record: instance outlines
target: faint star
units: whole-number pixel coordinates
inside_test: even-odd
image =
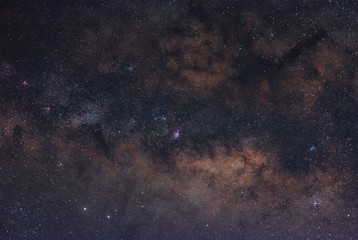
[[[61,168],[65,166],[64,165],[63,162],[59,161],[57,164],[57,166]]]
[[[130,65],[131,66],[128,66],[127,70],[131,72],[134,70],[134,66]]]
[[[45,112],[48,114],[49,114],[51,110],[52,109],[48,106],[44,108]]]

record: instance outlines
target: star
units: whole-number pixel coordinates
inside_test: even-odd
[[[51,111],[51,108],[48,106],[47,105],[44,109],[44,110],[48,115]]]
[[[180,130],[178,129],[174,131],[172,135],[172,138],[175,140],[179,139],[180,135]]]
[[[316,150],[316,146],[314,145],[313,144],[310,148],[310,151],[315,151]]]

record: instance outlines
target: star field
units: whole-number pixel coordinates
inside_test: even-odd
[[[358,234],[358,6],[354,1],[174,1],[110,1],[1,1],[0,22],[0,239],[214,239],[358,239]]]

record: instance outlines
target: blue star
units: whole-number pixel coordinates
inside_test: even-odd
[[[179,129],[177,130],[173,133],[173,139],[176,140],[180,137],[180,130]]]

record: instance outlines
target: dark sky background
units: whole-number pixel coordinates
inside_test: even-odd
[[[138,1],[0,1],[0,239],[146,239],[171,240],[194,239],[204,240],[249,239],[358,239],[358,5],[356,1],[214,1],[176,1],[160,0]]]

